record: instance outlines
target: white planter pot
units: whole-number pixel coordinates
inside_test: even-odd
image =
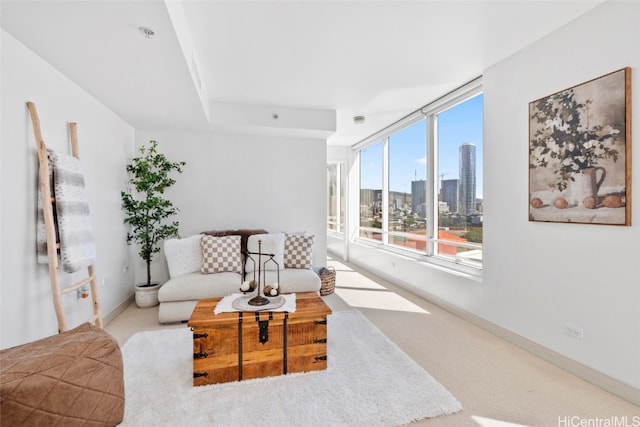
[[[144,284],[136,284],[135,289],[135,302],[138,307],[143,308],[155,307],[159,303],[158,298],[158,290],[161,285],[157,283],[152,283],[152,286],[143,286]]]

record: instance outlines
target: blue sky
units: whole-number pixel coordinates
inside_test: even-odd
[[[482,106],[483,96],[479,95],[439,114],[438,119],[439,159],[438,174],[446,174],[443,179],[457,179],[459,174],[459,146],[464,143],[470,142],[476,145],[476,196],[482,199],[483,169],[482,153],[483,149],[482,124]],[[390,136],[390,191],[411,192],[411,181],[418,179],[425,179],[426,173],[426,127],[425,122],[422,121]],[[381,188],[382,178],[382,154],[381,144],[377,143],[362,151],[362,188]]]
[[[470,142],[476,145],[476,198],[482,198],[483,170],[483,145],[482,108],[483,96],[479,95],[440,114],[438,120],[439,156],[438,174],[447,173],[444,179],[454,179],[459,177],[459,146],[464,143]]]

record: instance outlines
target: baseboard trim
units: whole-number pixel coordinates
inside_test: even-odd
[[[503,339],[580,378],[633,404],[640,406],[640,390],[630,385],[609,376],[569,358],[546,347],[510,331],[498,325],[465,310],[408,283],[400,281],[382,273],[369,270],[365,265],[349,261],[342,261],[358,268],[406,290],[471,323],[486,330]]]
[[[103,317],[103,326],[107,326],[109,324],[120,314],[129,306],[134,302],[134,294],[132,294],[124,300],[113,310],[109,313]]]
[[[564,370],[569,372],[590,383],[634,404],[640,406],[640,390],[591,368],[517,334],[441,299],[412,287],[407,287],[399,284],[397,285],[421,297],[445,310],[514,344]]]

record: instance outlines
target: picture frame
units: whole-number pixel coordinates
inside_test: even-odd
[[[529,109],[529,221],[614,225],[631,226],[631,67],[626,67],[530,102]]]

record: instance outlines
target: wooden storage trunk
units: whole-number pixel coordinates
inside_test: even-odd
[[[327,363],[327,316],[331,311],[316,293],[298,293],[295,313],[277,312],[233,312],[214,315],[213,311],[220,298],[200,300],[193,312],[188,324],[193,330],[193,349],[194,357],[193,366],[194,386],[294,373],[326,369]]]

